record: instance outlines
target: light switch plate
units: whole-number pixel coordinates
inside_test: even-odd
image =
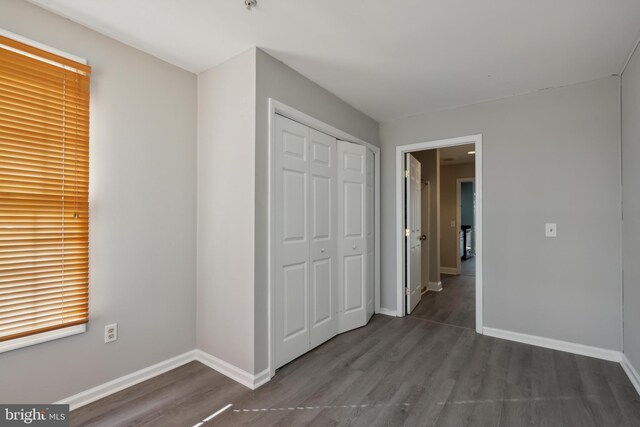
[[[556,237],[557,235],[557,227],[556,223],[546,223],[545,228],[545,236],[548,237]]]

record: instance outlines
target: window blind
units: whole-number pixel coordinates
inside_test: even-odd
[[[89,66],[74,61],[0,35],[0,342],[84,323],[88,321],[88,190],[89,168]]]

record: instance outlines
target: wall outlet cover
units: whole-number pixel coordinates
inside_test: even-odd
[[[118,332],[117,323],[113,323],[115,324],[110,324],[105,326],[104,333],[104,342],[107,343],[112,342],[117,340],[117,334]]]

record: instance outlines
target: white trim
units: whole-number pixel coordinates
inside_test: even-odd
[[[374,150],[375,169],[374,178],[375,182],[374,195],[375,199],[374,206],[374,243],[375,247],[374,260],[375,264],[374,269],[375,279],[374,300],[374,312],[377,313],[381,312],[380,301],[380,292],[381,262],[380,258],[381,254],[380,245],[381,239],[380,232],[381,228],[380,207],[380,198],[381,194],[380,185],[380,175],[381,154],[380,149]]]
[[[440,266],[440,273],[442,274],[455,275],[459,275],[460,273],[458,269],[457,268],[447,267]]]
[[[609,361],[618,362],[622,362],[622,353],[618,351],[606,349],[543,337],[494,328],[484,327],[484,334],[488,336],[522,343],[571,353]]]
[[[378,313],[384,315],[395,317],[397,316],[397,312],[394,310],[389,309],[381,307],[377,312]]]
[[[628,359],[626,355],[623,352],[622,356],[621,365],[624,370],[629,378],[632,384],[636,390],[639,395],[640,393],[640,376],[635,368]]]
[[[273,266],[274,258],[274,244],[273,237],[275,233],[273,217],[273,211],[275,204],[274,199],[275,193],[272,188],[274,182],[273,151],[275,144],[275,118],[276,114],[283,116],[319,131],[341,140],[365,146],[374,152],[375,165],[375,191],[377,200],[375,204],[375,253],[374,257],[376,261],[375,272],[375,291],[374,311],[378,312],[380,301],[380,148],[310,116],[270,97],[268,103],[268,129],[269,134],[268,149],[268,249],[268,343],[268,367],[269,379],[275,375],[275,360],[273,340],[275,333],[273,329],[275,324],[275,314],[273,309],[275,273]]]
[[[396,238],[397,312],[400,317],[405,316],[404,271],[404,226],[403,222],[404,198],[403,186],[404,184],[403,161],[405,153],[468,144],[475,144],[476,149],[475,162],[476,196],[476,241],[476,332],[482,334],[483,330],[483,262],[482,231],[483,227],[482,216],[482,182],[482,134],[468,136],[396,146]]]
[[[632,49],[626,59],[619,73],[619,77],[622,77],[627,67],[634,55],[640,45],[640,36],[636,41]]]
[[[474,189],[475,187],[475,178],[457,178],[456,181],[456,230],[457,234],[456,255],[456,274],[461,274],[461,258],[459,236],[460,229],[462,225],[461,216],[461,184],[464,182],[470,182],[474,183]],[[475,213],[475,205],[474,207],[474,215]],[[475,223],[474,228],[475,230]]]
[[[148,367],[131,373],[61,400],[54,404],[66,404],[70,405],[70,410],[73,410],[108,396],[122,390],[152,378],[195,360],[195,350],[193,350]]]
[[[86,332],[86,324],[81,324],[45,332],[33,335],[17,338],[2,342],[0,342],[0,353],[2,353],[29,346],[82,333]]]
[[[196,360],[237,382],[253,390],[254,390],[270,380],[270,371],[268,368],[259,373],[254,375],[218,358],[207,353],[201,350],[195,350],[195,360]]]
[[[441,281],[437,282],[431,282],[431,280],[428,284],[427,291],[437,292],[441,292],[443,290]]]
[[[87,65],[88,63],[86,59],[77,56],[52,47],[42,43],[32,40],[28,38],[8,31],[0,28],[0,35],[31,46],[48,52],[71,60],[82,64]]]

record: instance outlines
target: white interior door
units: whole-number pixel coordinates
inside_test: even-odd
[[[407,265],[406,276],[407,301],[406,304],[408,315],[412,311],[419,302],[421,298],[421,219],[421,164],[415,157],[408,153],[406,155],[406,182],[405,186],[406,198],[406,220],[405,224],[406,234],[406,261]]]
[[[367,149],[366,158],[366,246],[367,250],[366,263],[366,302],[366,320],[368,321],[373,316],[375,307],[374,303],[375,285],[375,160],[375,156],[373,150]]]
[[[310,325],[310,344],[311,348],[315,347],[336,335],[338,331],[337,308],[338,302],[336,228],[337,219],[336,200],[337,187],[336,178],[337,173],[336,160],[336,139],[310,128],[310,231],[310,297],[309,301]]]
[[[275,342],[274,355],[277,368],[296,358],[310,349],[310,340],[308,307],[310,303],[309,294],[310,256],[309,233],[309,190],[309,129],[305,126],[283,117],[277,116],[274,157],[275,173],[274,185],[276,214],[275,219],[275,302]]]
[[[366,150],[364,146],[338,140],[338,210],[340,217],[338,224],[338,268],[340,293],[339,298],[339,333],[365,325],[367,320],[366,313],[367,292],[366,285],[366,216],[365,212],[366,186]]]

